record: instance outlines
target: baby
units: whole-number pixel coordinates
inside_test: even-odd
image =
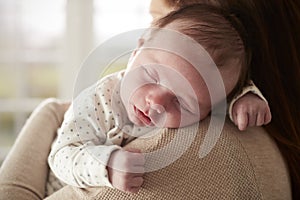
[[[155,40],[160,41],[159,34],[163,30],[157,29],[150,33],[150,37],[141,39],[138,47],[133,53],[125,71],[119,72],[105,77],[78,95],[66,113],[63,124],[59,130],[48,159],[50,167],[57,177],[67,184],[79,187],[89,187],[106,186],[113,187],[126,192],[138,192],[143,182],[144,165],[145,161],[143,155],[136,149],[126,151],[121,148],[140,135],[142,135],[153,127],[159,127],[176,128],[190,125],[203,119],[209,115],[213,105],[211,101],[209,91],[204,79],[193,65],[180,56],[168,51],[147,48],[147,44]],[[218,10],[208,6],[198,5],[179,9],[153,23],[153,28],[162,28],[184,34],[203,46],[216,64],[223,79],[226,95],[230,94],[237,85],[241,86],[245,85],[247,73],[247,66],[242,65],[245,54],[243,44],[238,33]]]
[[[260,91],[250,79],[247,85],[243,88],[241,92],[235,96],[230,102],[228,111],[230,119],[237,125],[240,130],[244,130],[250,126],[259,126],[267,124],[271,121],[271,114],[270,109],[266,100],[263,95]],[[158,19],[164,16],[173,11],[189,5],[198,4],[205,4],[219,6],[217,1],[211,0],[151,0],[150,7],[150,13],[153,19],[153,20]]]

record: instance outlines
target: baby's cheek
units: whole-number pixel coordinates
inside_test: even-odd
[[[184,116],[181,115],[180,111],[175,111],[171,112],[170,114],[170,111],[167,115],[166,123],[166,127],[171,128],[177,128],[182,127],[182,123],[183,123]]]
[[[199,121],[199,119],[195,117],[185,116],[183,116],[181,126],[179,127],[182,127],[190,125],[195,123]]]

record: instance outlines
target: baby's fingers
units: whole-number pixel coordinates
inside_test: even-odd
[[[131,186],[132,187],[139,187],[143,184],[144,180],[143,177],[137,176],[139,177],[135,177],[132,179]]]
[[[133,177],[128,185],[125,190],[127,192],[133,193],[137,193],[141,187],[144,181],[145,180],[141,177]]]
[[[255,126],[255,125],[257,121],[257,115],[252,113],[250,114],[248,114],[248,127],[250,127]]]
[[[270,109],[268,109],[264,117],[264,123],[265,125],[271,122],[271,118],[272,118],[271,114]]]
[[[256,121],[256,126],[262,126],[265,122],[265,113],[258,113]]]
[[[138,193],[138,192],[140,188],[141,187],[131,187],[131,188],[127,190],[127,192],[134,193]]]
[[[239,129],[240,130],[242,131],[245,130],[248,124],[248,114],[246,113],[239,113],[241,114],[237,114],[236,118],[236,122]]]

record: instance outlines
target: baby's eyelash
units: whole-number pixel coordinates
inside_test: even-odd
[[[189,112],[191,112],[189,108],[183,103],[183,100],[180,100],[176,98],[176,103],[179,109],[181,108],[186,111]]]
[[[158,79],[159,78],[155,76],[151,73],[150,72],[145,66],[142,66],[145,71],[150,78],[157,83],[159,82]]]

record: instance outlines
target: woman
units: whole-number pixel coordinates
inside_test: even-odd
[[[245,0],[241,2],[240,0],[232,1],[228,0],[227,2],[219,2],[222,7],[232,10],[237,18],[236,22],[240,22],[248,25],[249,30],[244,30],[252,37],[245,37],[246,44],[252,45],[248,49],[252,49],[249,60],[251,64],[252,78],[265,95],[270,102],[270,106],[273,114],[273,122],[266,128],[271,136],[274,137],[280,149],[288,164],[293,186],[293,196],[296,200],[299,196],[295,189],[299,187],[299,171],[296,164],[299,164],[299,138],[296,134],[299,133],[299,124],[295,123],[299,116],[299,105],[296,104],[300,101],[299,88],[296,77],[300,77],[299,70],[299,38],[292,38],[286,37],[288,41],[278,48],[280,42],[276,41],[269,42],[262,39],[274,34],[271,38],[282,39],[283,35],[298,37],[300,31],[296,28],[299,23],[299,5],[293,5],[289,2],[285,2],[282,0],[281,4],[267,1],[254,1],[250,2]],[[275,24],[280,24],[285,27],[285,33],[272,33],[271,21],[278,18]],[[274,12],[277,16],[272,16],[272,13],[268,13],[271,7],[279,12]],[[284,13],[281,6],[285,6],[289,12]],[[281,67],[286,65],[292,67],[289,69],[285,69]],[[282,105],[282,110],[275,106]],[[258,30],[252,28],[262,28],[259,33]],[[286,52],[280,52],[281,49],[286,49]],[[292,71],[289,77],[284,77]],[[284,97],[279,97],[279,94],[284,94]],[[260,45],[265,48],[259,49]],[[275,56],[279,54],[284,57]],[[8,190],[4,189],[2,194]],[[289,78],[289,82],[284,80]],[[290,22],[293,26],[289,27]]]
[[[152,0],[152,10],[155,16],[161,16],[171,11],[187,5],[204,2],[216,5],[228,10],[233,14],[233,21],[240,30],[244,29],[241,33],[248,50],[249,62],[251,73],[251,78],[269,101],[272,114],[272,122],[265,127],[268,132],[274,139],[279,147],[282,154],[285,158],[289,168],[293,190],[293,199],[300,199],[300,164],[300,124],[298,120],[300,116],[300,81],[299,83],[300,72],[300,2],[289,0],[270,1],[266,0],[205,0],[164,0],[166,1]]]

